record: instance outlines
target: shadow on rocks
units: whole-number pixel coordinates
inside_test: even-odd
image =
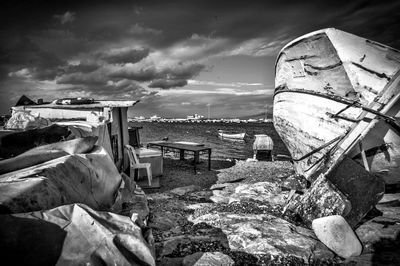
[[[374,252],[371,259],[372,265],[377,265],[381,266],[386,265],[400,265],[400,235],[399,233],[395,239],[383,238],[380,241],[373,244],[373,248]]]

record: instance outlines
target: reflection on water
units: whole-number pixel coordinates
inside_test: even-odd
[[[238,124],[234,123],[230,124],[224,123],[173,123],[151,122],[129,123],[135,126],[139,126],[143,127],[140,132],[141,143],[145,146],[147,142],[155,141],[159,141],[168,136],[168,141],[174,142],[179,141],[184,141],[202,143],[212,148],[212,158],[233,158],[244,159],[253,157],[253,153],[252,146],[255,139],[254,135],[259,134],[266,134],[270,136],[274,143],[275,154],[290,155],[273,127],[272,123],[243,123]],[[246,132],[246,136],[244,140],[235,140],[221,139],[218,134],[218,129],[233,131]]]

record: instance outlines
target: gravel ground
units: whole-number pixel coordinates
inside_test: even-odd
[[[151,189],[145,190],[146,194],[151,193],[168,191],[175,188],[187,186],[192,185],[197,185],[203,188],[208,188],[217,181],[217,175],[219,170],[231,167],[236,163],[231,160],[212,160],[211,167],[211,171],[208,171],[208,163],[205,161],[201,161],[197,166],[197,173],[195,176],[193,166],[193,161],[191,160],[180,161],[180,160],[169,158],[164,158],[164,172],[162,177],[160,177],[160,189]]]

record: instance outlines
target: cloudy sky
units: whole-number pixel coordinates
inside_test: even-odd
[[[48,100],[66,97],[91,97],[97,99],[133,99],[142,101],[131,110],[131,116],[156,114],[166,117],[183,117],[196,113],[207,116],[207,108],[210,107],[212,117],[238,117],[261,113],[271,109],[274,81],[274,61],[278,52],[287,42],[308,32],[328,27],[335,27],[400,49],[400,1],[321,1],[268,0],[258,1],[206,1],[169,1],[165,0],[125,1],[74,1],[14,0],[0,3],[0,114],[8,113],[10,108],[23,93],[33,99],[41,98]]]

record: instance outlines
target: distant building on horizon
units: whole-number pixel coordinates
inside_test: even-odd
[[[193,114],[195,115],[191,115],[187,116],[187,120],[200,120],[204,119],[204,116],[203,115]]]

